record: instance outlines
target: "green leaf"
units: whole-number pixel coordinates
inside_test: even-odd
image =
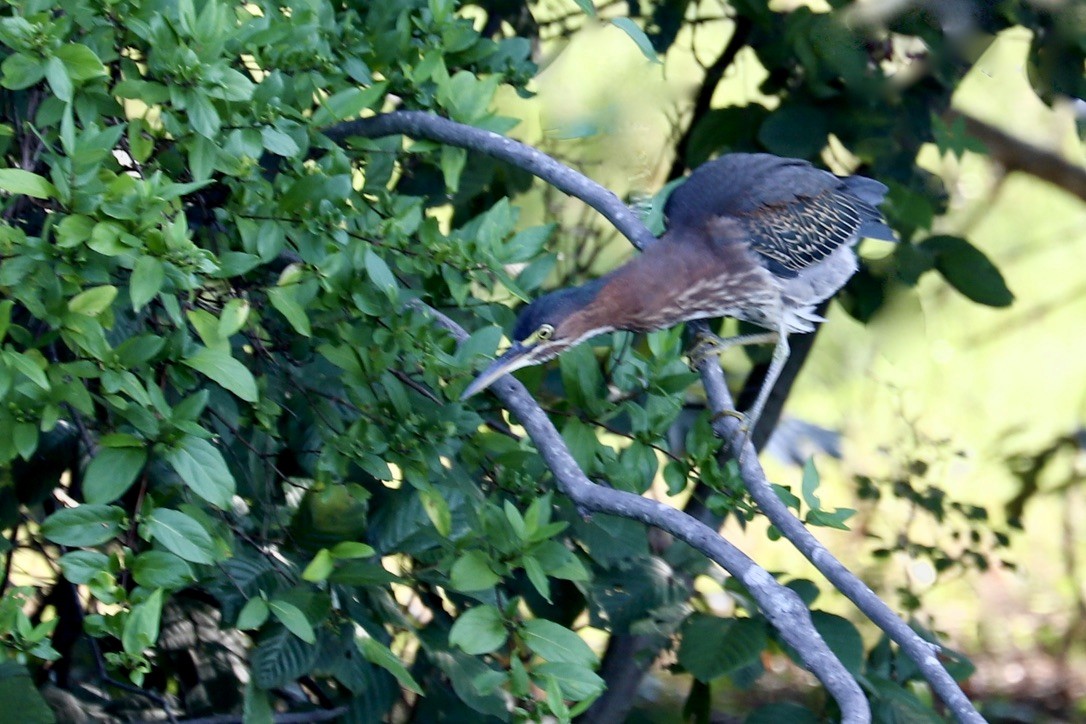
[[[521,563],[529,580],[540,595],[548,602],[552,601],[550,594],[549,580],[540,563],[534,556],[522,556]]]
[[[133,309],[137,312],[150,301],[161,291],[165,276],[165,269],[163,263],[157,258],[150,256],[140,256],[135,265],[130,280],[130,296]]]
[[[591,346],[586,343],[568,350],[559,357],[559,363],[564,389],[572,404],[583,407],[591,411],[599,409],[601,399],[605,399],[604,382],[597,360]]]
[[[467,592],[484,590],[492,587],[502,579],[490,568],[490,559],[484,552],[477,550],[466,551],[453,565],[450,574],[450,585],[457,590]]]
[[[804,465],[802,476],[801,492],[804,501],[811,510],[820,510],[821,505],[816,493],[820,483],[820,478],[814,463],[813,457],[807,459]]]
[[[29,422],[19,422],[14,427],[11,433],[11,441],[19,455],[25,460],[29,460],[36,450],[38,442],[38,426]]]
[[[331,550],[331,557],[337,560],[346,560],[371,557],[376,554],[376,550],[371,546],[364,543],[352,541],[342,541],[334,546]]]
[[[696,613],[689,617],[682,627],[682,640],[679,651],[679,663],[700,681],[708,682],[718,677],[735,671],[758,660],[768,643],[764,623],[753,619],[724,619],[714,616]]]
[[[372,106],[383,97],[387,83],[381,81],[365,89],[357,88],[352,88],[336,93],[325,100],[322,106],[313,116],[313,124],[321,126],[357,116],[361,111]]]
[[[88,466],[85,472],[83,482],[84,497],[88,503],[110,503],[122,496],[133,483],[147,461],[147,451],[141,448],[102,448]]]
[[[574,0],[578,7],[589,16],[594,17],[597,15],[593,0]]]
[[[188,151],[189,170],[194,181],[204,181],[209,179],[218,156],[219,150],[213,139],[202,136],[196,136],[187,143]]]
[[[815,628],[848,671],[854,675],[858,675],[862,672],[864,660],[864,647],[862,638],[855,625],[843,617],[822,611],[815,611],[811,614]]]
[[[59,510],[50,515],[42,524],[41,533],[49,540],[60,545],[78,547],[99,545],[117,536],[122,530],[122,523],[125,518],[125,512],[120,507],[97,504],[86,504],[75,507]]]
[[[535,258],[553,234],[556,227],[556,224],[544,224],[519,231],[501,248],[502,260],[506,263],[526,262]]]
[[[280,600],[273,600],[268,602],[268,608],[272,615],[278,620],[292,633],[300,639],[311,644],[316,643],[316,635],[311,625],[301,610],[296,606],[288,602]]]
[[[813,511],[809,511],[804,519],[808,524],[816,526],[832,528],[846,531],[851,529],[844,523],[856,513],[855,509],[845,508],[839,508],[831,512],[823,510]]]
[[[319,653],[318,648],[303,641],[285,629],[278,634],[264,639],[253,651],[250,657],[250,664],[253,675],[253,681],[262,688],[270,689],[286,685],[310,671],[316,662]]]
[[[147,600],[133,607],[125,621],[122,637],[122,644],[126,653],[135,656],[154,644],[158,639],[162,605],[163,593],[161,589],[156,589]]]
[[[39,57],[32,57],[22,53],[15,53],[8,56],[2,63],[3,79],[3,87],[13,90],[21,90],[36,84],[45,76],[45,64]]]
[[[457,358],[465,363],[470,363],[476,357],[482,355],[489,357],[493,356],[504,330],[497,326],[486,326],[478,329],[465,340],[459,344],[457,351]]]
[[[214,543],[209,533],[195,520],[182,512],[172,509],[158,508],[153,511],[147,521],[147,527],[151,536],[169,550],[184,560],[199,564],[213,564],[216,558]]]
[[[256,381],[251,372],[240,362],[232,357],[228,351],[205,348],[181,362],[200,372],[240,398],[248,402],[256,402],[259,397]]]
[[[417,492],[424,510],[439,534],[446,538],[450,535],[452,527],[451,513],[448,503],[436,488],[428,488]]]
[[[297,333],[307,337],[312,336],[309,320],[304,309],[295,298],[295,286],[286,286],[269,289],[267,293],[270,303],[288,322]]]
[[[264,148],[277,155],[285,157],[293,157],[298,155],[302,150],[290,135],[280,130],[270,126],[265,126],[261,131],[261,137]]]
[[[81,585],[88,583],[94,576],[108,569],[109,565],[109,558],[104,554],[98,551],[79,550],[64,554],[58,561],[65,579],[74,584]]]
[[[449,632],[449,645],[461,647],[468,654],[477,655],[494,652],[504,644],[508,636],[500,611],[493,605],[481,605],[470,609],[461,614],[454,623]]]
[[[921,701],[919,697],[900,683],[875,676],[867,675],[865,679],[865,686],[873,695],[874,708],[880,722],[892,722],[896,724],[939,724],[945,720],[928,705]]]
[[[57,98],[66,103],[71,102],[74,89],[72,81],[62,61],[59,58],[53,57],[47,60],[45,66],[45,76],[52,91]]]
[[[212,140],[217,137],[221,128],[221,120],[217,110],[208,96],[198,89],[187,94],[187,103],[188,117],[193,129],[202,137]]]
[[[922,249],[934,255],[936,268],[948,282],[963,295],[975,302],[994,307],[1007,307],[1015,300],[1000,271],[982,251],[963,238],[945,235],[928,237],[919,245]]]
[[[391,673],[403,687],[417,694],[423,694],[422,689],[403,664],[392,652],[388,647],[369,637],[362,637],[357,640],[358,649],[369,662],[381,667]]]
[[[605,687],[605,681],[590,668],[582,665],[565,662],[547,662],[533,668],[533,678],[552,677],[556,680],[564,696],[572,700],[581,701],[594,697],[603,691]]]
[[[275,713],[269,692],[258,686],[254,680],[250,680],[246,686],[243,699],[243,706],[242,721],[246,724],[275,724]]]
[[[217,332],[220,339],[227,339],[241,329],[245,324],[251,309],[250,303],[245,299],[234,298],[227,302],[220,314]]]
[[[270,613],[268,605],[263,598],[257,596],[250,599],[244,606],[238,615],[236,624],[236,628],[243,630],[251,630],[260,628],[266,621]]]
[[[662,63],[651,41],[642,29],[631,18],[625,17],[620,17],[611,20],[611,24],[617,27],[628,35],[645,57],[647,59],[654,63]]]
[[[62,61],[69,75],[73,81],[79,82],[106,75],[106,68],[94,52],[87,46],[81,43],[73,43],[69,42],[61,46],[54,51],[54,55]]]
[[[11,314],[14,307],[14,300],[7,299],[0,301],[0,342],[6,336],[11,324]]]
[[[116,297],[118,292],[117,288],[112,285],[104,285],[85,290],[69,300],[67,307],[72,312],[94,317],[99,315],[108,308]]]
[[[334,569],[335,564],[332,555],[328,549],[320,549],[304,570],[302,574],[302,578],[307,581],[314,582],[322,581],[327,579]]]
[[[368,275],[373,282],[386,293],[395,292],[398,287],[397,281],[391,270],[385,261],[371,249],[367,249],[365,255],[365,267]]]
[[[184,437],[179,446],[166,452],[164,458],[174,469],[189,488],[209,502],[221,508],[228,508],[236,488],[236,483],[221,453],[208,441],[192,435]]]
[[[460,178],[467,159],[467,153],[466,149],[450,146],[443,146],[441,150],[440,164],[447,188],[450,193],[456,193],[459,189]]]
[[[41,199],[57,198],[58,192],[54,185],[41,176],[30,172],[15,168],[2,168],[0,172],[0,190],[15,194],[19,194]]]
[[[37,358],[15,351],[9,350],[4,353],[4,358],[18,371],[27,377],[39,387],[45,390],[49,390],[50,386],[45,373],[39,365],[38,360],[44,364],[44,360],[40,358],[40,355],[36,355]]]
[[[788,489],[778,484],[771,483],[771,487],[779,499],[787,506],[799,512],[800,507],[800,498],[796,496]]]
[[[132,574],[137,584],[146,588],[163,588],[173,590],[181,589],[194,581],[195,577],[189,564],[174,554],[166,551],[150,550],[138,554],[132,564]]]
[[[521,632],[521,637],[525,645],[532,651],[547,661],[568,663],[588,667],[596,665],[598,660],[595,654],[585,641],[573,631],[554,622],[544,619],[533,619],[524,623]]]

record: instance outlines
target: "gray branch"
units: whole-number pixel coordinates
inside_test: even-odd
[[[788,508],[772,489],[758,460],[754,447],[743,432],[737,419],[719,414],[712,424],[715,433],[730,444],[741,465],[741,476],[748,491],[760,509],[785,537],[839,590],[843,593],[871,620],[888,634],[914,662],[939,696],[959,721],[984,724],[984,719],[938,660],[939,646],[924,640],[864,583],[836,558]],[[721,367],[710,359],[703,362],[699,368],[711,410],[734,410],[734,403],[726,385]]]
[[[458,123],[429,113],[418,111],[398,111],[335,125],[324,131],[325,135],[339,143],[352,136],[374,138],[392,135],[403,135],[414,138],[424,138],[483,153],[528,171],[563,192],[580,199],[598,211],[639,249],[643,249],[657,240],[634,212],[611,191],[535,148],[496,133]]]
[[[794,617],[787,605],[789,589],[773,584],[787,593],[775,592],[754,569],[758,566],[714,531],[679,510],[645,498],[599,486],[586,479],[545,414],[516,379],[506,375],[492,388],[525,426],[564,493],[582,508],[640,520],[669,532],[709,556],[750,587],[764,613],[787,640],[796,633],[779,627],[780,615]],[[599,211],[640,250],[656,240],[637,217],[610,192],[601,186],[526,144],[425,113],[401,111],[334,126],[325,133],[339,142],[353,135],[376,137],[398,134],[426,138],[492,155],[527,170]],[[828,580],[895,641],[914,662],[937,694],[959,721],[974,723],[984,720],[937,658],[938,647],[921,638],[854,574],[835,558],[777,497],[768,484],[752,445],[741,457],[743,483],[769,520]],[[740,434],[738,421],[721,413],[735,408],[719,365],[708,359],[699,368],[715,419],[714,430],[736,450],[750,443]],[[866,699],[861,710],[852,702],[854,682],[846,691],[836,679],[841,663],[831,656],[834,666],[822,672],[814,667],[826,665],[816,652],[826,646],[812,626],[810,640],[795,648],[839,703],[843,712],[867,712]],[[451,320],[439,314],[439,321],[461,339],[467,334]],[[773,594],[765,601],[756,596]]]

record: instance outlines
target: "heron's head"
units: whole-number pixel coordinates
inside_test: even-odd
[[[519,315],[513,330],[511,346],[477,377],[463,392],[460,399],[465,399],[485,389],[500,377],[521,368],[542,363],[554,358],[567,349],[586,339],[615,329],[616,327],[600,323],[597,306],[598,293],[602,285],[602,279],[582,286],[554,291],[532,302]]]

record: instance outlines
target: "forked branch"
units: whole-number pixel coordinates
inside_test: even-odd
[[[812,626],[805,607],[795,610],[796,600],[766,572],[716,532],[681,511],[649,499],[594,484],[584,476],[549,419],[522,385],[509,375],[493,385],[496,394],[522,422],[556,479],[561,490],[583,509],[614,514],[641,521],[671,533],[714,560],[749,587],[763,612],[791,644],[791,637],[802,637],[802,643],[792,644],[838,702],[846,721],[866,721],[869,717],[868,705],[854,679],[845,670]],[[636,215],[610,191],[538,150],[514,140],[423,112],[399,111],[337,125],[325,132],[332,139],[340,142],[352,136],[374,137],[401,135],[438,141],[491,155],[526,170],[596,209],[640,250],[656,240]],[[916,664],[935,692],[960,722],[984,722],[982,718],[937,658],[938,648],[920,637],[860,580],[831,554],[773,493],[753,449],[747,449],[741,469],[744,484],[769,521],[871,620],[886,632]],[[716,422],[713,428],[739,452],[739,442],[750,445],[739,432],[738,422],[722,413],[734,408],[719,365],[706,360],[699,368]],[[456,336],[466,335],[454,322],[430,310]]]

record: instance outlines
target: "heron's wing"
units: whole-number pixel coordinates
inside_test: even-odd
[[[767,205],[753,211],[734,215],[748,233],[751,248],[763,257],[772,272],[791,278],[804,269],[823,260],[842,245],[849,245],[865,237],[894,240],[892,232],[882,220],[877,208],[848,192],[848,182],[854,179],[842,179],[839,189],[830,189],[814,195],[798,195],[790,202]]]
[[[783,277],[793,277],[805,268],[821,261],[842,245],[851,244],[864,237],[894,240],[893,233],[883,220],[877,207],[887,190],[884,185],[871,179],[857,176],[842,178],[815,168],[807,162],[764,154],[730,154],[702,166],[673,193],[665,210],[670,227],[704,228],[713,218],[727,218],[735,221],[744,232],[745,240],[770,271]]]

